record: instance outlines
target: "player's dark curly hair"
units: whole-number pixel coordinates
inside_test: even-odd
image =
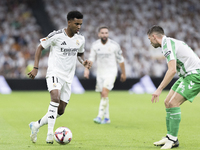
[[[148,29],[147,35],[151,35],[153,32],[157,32],[156,33],[164,35],[164,31],[162,27],[157,25],[152,26],[149,30]]]
[[[70,11],[67,15],[67,20],[69,21],[70,20],[74,20],[74,18],[79,19],[83,19],[83,14],[81,12],[77,11]]]

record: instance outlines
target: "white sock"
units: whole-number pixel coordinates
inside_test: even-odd
[[[105,112],[107,105],[108,101],[108,97],[104,98],[101,98],[99,109],[98,117],[103,118],[103,116]]]
[[[107,97],[107,104],[104,115],[104,118],[108,118],[109,120],[109,99]]]
[[[171,140],[176,141],[177,139],[178,138],[171,135],[169,133],[168,136]]]
[[[35,125],[38,129],[39,128],[48,123],[48,119],[47,114],[49,113],[46,113],[42,118],[35,123]]]
[[[36,128],[39,128],[43,126],[44,125],[48,124],[48,116],[47,118],[48,113],[46,113],[41,119],[36,122],[35,123]],[[57,117],[56,118],[60,117],[62,115],[57,114]]]
[[[53,131],[57,115],[57,114],[59,103],[51,102],[50,103],[47,114],[48,124],[48,134],[53,134],[54,132]]]

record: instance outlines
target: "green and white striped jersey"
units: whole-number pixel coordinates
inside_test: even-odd
[[[182,41],[168,37],[164,36],[162,39],[162,52],[165,57],[166,57],[167,61],[167,63],[171,60],[176,60],[176,66],[179,77],[185,77],[190,74],[195,74],[200,73],[200,60],[199,58],[187,44]]]

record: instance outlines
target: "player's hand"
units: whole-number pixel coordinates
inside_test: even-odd
[[[163,90],[157,89],[152,95],[152,100],[151,98],[152,103],[156,102],[154,103],[159,102],[159,97],[162,91]]]
[[[32,68],[34,69],[27,74],[29,77],[29,78],[34,79],[37,74],[38,70],[39,69]]]
[[[92,62],[88,60],[86,60],[82,63],[85,68],[90,69],[92,66]]]
[[[121,74],[120,80],[121,82],[125,82],[126,80],[126,75],[125,74]]]
[[[84,78],[89,79],[89,73],[90,73],[89,69],[85,68],[84,73]]]

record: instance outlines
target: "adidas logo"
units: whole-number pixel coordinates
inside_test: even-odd
[[[64,41],[60,44],[63,45],[67,45],[65,41]]]

